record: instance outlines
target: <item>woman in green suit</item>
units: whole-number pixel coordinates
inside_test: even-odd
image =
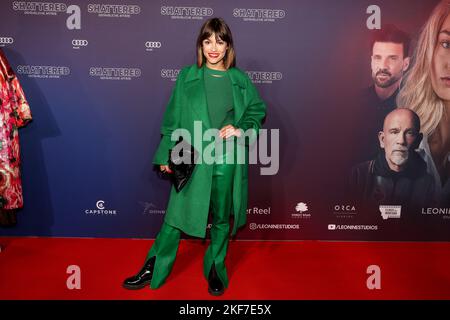
[[[152,161],[163,172],[172,173],[168,165],[169,151],[177,142],[172,133],[182,128],[194,140],[189,142],[201,153],[191,177],[180,193],[172,187],[163,224],[140,272],[125,280],[123,286],[128,289],[140,289],[149,284],[152,289],[160,287],[168,276],[175,260],[181,232],[192,236],[204,238],[206,234],[208,215],[212,213],[211,241],[204,258],[204,274],[208,282],[208,292],[213,295],[220,295],[228,285],[228,278],[224,262],[227,250],[230,230],[230,215],[234,216],[232,235],[246,222],[246,215],[248,190],[248,148],[256,139],[266,113],[266,107],[248,76],[235,66],[235,54],[231,30],[221,18],[211,18],[204,23],[197,40],[197,64],[183,68],[180,72],[164,115],[161,130],[162,138]],[[211,128],[216,130],[215,141],[205,138],[204,131],[211,132]],[[211,150],[213,144],[213,163],[207,156],[207,150]]]

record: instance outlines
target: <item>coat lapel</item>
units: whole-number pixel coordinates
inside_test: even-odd
[[[237,125],[244,113],[246,107],[244,101],[245,85],[243,81],[242,76],[238,70],[234,68],[229,68],[229,74],[232,85],[233,96],[234,108],[234,121],[235,125]]]
[[[186,77],[185,81],[186,95],[189,101],[189,105],[197,115],[202,122],[205,128],[207,129],[211,128],[211,126],[207,107],[206,94],[204,86],[204,68],[198,68],[194,65],[189,71]]]

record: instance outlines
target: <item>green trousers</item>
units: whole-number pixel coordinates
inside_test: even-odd
[[[232,188],[235,164],[226,164],[226,153],[222,156],[224,160],[222,164],[214,163],[213,171],[211,195],[210,206],[212,214],[211,241],[204,257],[203,269],[206,280],[214,262],[218,275],[225,287],[228,287],[228,279],[225,265],[224,263],[228,246],[231,208],[232,204]],[[171,226],[164,222],[160,231],[157,236],[155,241],[148,254],[147,259],[156,256],[154,271],[150,287],[153,289],[160,287],[165,281],[171,270],[176,257],[180,238],[180,230]]]

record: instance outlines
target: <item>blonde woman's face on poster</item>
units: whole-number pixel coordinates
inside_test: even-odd
[[[434,90],[439,98],[445,101],[450,102],[450,14],[445,20],[439,32],[437,41],[433,56],[432,69],[432,85]]]

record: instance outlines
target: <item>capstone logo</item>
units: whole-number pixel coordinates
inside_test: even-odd
[[[18,1],[12,1],[12,7],[14,11],[22,12],[27,15],[51,15],[55,16],[59,13],[66,13],[67,9],[67,5],[64,3],[39,2]]]
[[[145,44],[146,51],[155,51],[153,50],[161,48],[162,45],[161,42],[157,41],[146,41]]]
[[[0,47],[5,47],[7,45],[13,44],[14,42],[14,38],[10,37],[0,37]]]
[[[383,219],[386,220],[389,218],[400,218],[401,214],[401,209],[402,207],[398,205],[380,205],[379,208],[379,210]]]
[[[241,18],[245,21],[258,22],[275,22],[276,20],[285,18],[286,14],[285,10],[277,9],[268,9],[246,8],[234,8],[233,11],[233,16],[236,18]]]
[[[96,202],[96,205],[97,209],[101,209],[101,210],[105,209],[104,205],[105,201],[101,200],[100,200]]]
[[[172,80],[170,81],[176,81],[176,79],[180,71],[180,69],[161,69],[161,71],[160,73],[162,78],[167,78]]]
[[[31,78],[47,78],[58,79],[63,76],[68,76],[70,73],[70,68],[65,66],[52,66],[30,65],[18,65],[17,68],[17,73],[19,74],[26,75]]]
[[[110,4],[88,4],[88,13],[95,14],[99,17],[118,18],[129,18],[133,15],[137,15],[141,13],[141,9],[139,5]]]
[[[278,81],[282,80],[283,76],[281,72],[258,71],[257,71],[246,71],[247,74],[254,84],[255,83],[261,83],[270,84],[274,82],[272,81]]]
[[[137,68],[113,67],[102,67],[94,66],[89,68],[89,72],[90,76],[97,78],[101,80],[126,80],[128,81],[137,78],[141,77],[141,69]]]
[[[169,16],[173,19],[184,19],[188,20],[193,19],[198,20],[202,20],[206,17],[212,16],[214,12],[212,8],[206,7],[192,7],[170,6],[161,6],[161,16]]]
[[[86,215],[104,215],[106,216],[117,215],[117,210],[113,209],[107,209],[105,205],[105,201],[103,200],[98,200],[95,205],[96,207],[96,209],[86,209],[85,212]]]
[[[89,43],[88,40],[82,39],[73,39],[72,42],[71,42],[74,49],[81,49],[79,48],[84,47],[88,46]]]
[[[249,225],[249,229],[252,231],[260,229],[266,229],[285,230],[300,229],[300,225],[298,224],[262,224],[250,223]]]

